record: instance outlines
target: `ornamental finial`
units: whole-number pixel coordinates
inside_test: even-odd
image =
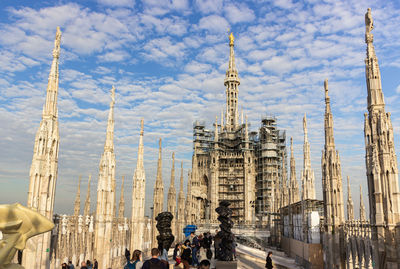
[[[232,31],[229,36],[230,46],[233,46],[234,44],[234,37]]]
[[[373,24],[373,19],[371,13],[371,8],[369,8],[368,7],[367,12],[365,15],[366,34],[369,34],[374,27]]]
[[[55,58],[59,58],[60,52],[61,35],[61,32],[60,27],[57,27],[56,30],[56,35],[54,43],[53,56]]]
[[[325,98],[328,98],[328,81],[327,77],[324,81],[325,96]]]

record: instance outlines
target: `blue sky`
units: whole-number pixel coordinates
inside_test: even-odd
[[[51,1],[21,1],[3,0],[0,4],[0,146],[0,203],[26,202],[34,138],[41,118],[56,26],[60,26],[63,33],[61,46],[59,103],[60,142],[59,169],[55,209],[56,213],[71,213],[79,175],[85,180],[92,173],[92,206],[95,202],[99,160],[104,146],[110,87],[114,84],[116,88],[115,129],[118,193],[122,175],[126,176],[125,185],[127,209],[126,215],[130,215],[132,177],[136,164],[140,117],[145,119],[145,164],[147,180],[146,200],[148,209],[152,200],[152,188],[155,181],[158,137],[163,138],[163,176],[166,194],[170,180],[171,153],[175,152],[177,161],[184,161],[186,188],[187,170],[191,165],[192,143],[192,124],[195,119],[205,120],[210,128],[225,102],[223,81],[229,54],[227,31],[231,29],[236,37],[235,44],[236,60],[240,78],[239,101],[254,130],[259,127],[261,115],[277,115],[279,128],[287,130],[288,138],[293,135],[298,179],[302,168],[302,150],[303,144],[302,117],[307,112],[312,165],[315,171],[317,197],[322,199],[320,158],[323,147],[324,79],[328,78],[334,121],[336,146],[341,154],[343,182],[346,191],[346,175],[350,176],[353,199],[358,212],[359,195],[358,184],[363,186],[365,203],[368,208],[364,159],[363,114],[366,110],[364,15],[368,7],[372,8],[375,27],[373,32],[376,50],[380,65],[387,112],[391,111],[397,152],[399,148],[400,120],[399,96],[400,92],[400,18],[398,1],[368,1],[360,0],[338,1],[302,1],[280,0],[268,1],[182,0],[148,1],[120,0]],[[81,193],[84,201],[87,183],[83,181]],[[175,183],[179,187],[179,172]]]

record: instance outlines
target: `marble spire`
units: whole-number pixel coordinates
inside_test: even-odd
[[[287,178],[286,160],[285,155],[286,157],[286,150],[284,151],[282,151],[282,173],[281,192],[281,207],[287,206],[289,203],[289,194]]]
[[[219,137],[218,132],[219,134],[218,127],[218,117],[216,116],[215,124],[214,139],[214,143],[215,141],[214,147],[216,147],[217,149],[218,145]]]
[[[82,215],[86,216],[90,215],[90,191],[91,177],[91,173],[89,176],[87,188],[87,193],[85,201],[84,210],[84,214]]]
[[[173,151],[172,156],[172,162],[171,173],[170,186],[168,191],[167,206],[167,211],[171,213],[173,216],[172,222],[171,223],[171,227],[172,231],[175,231],[176,227],[175,228],[176,222],[176,214],[175,216],[176,208],[176,198],[175,179],[175,154]]]
[[[347,201],[347,219],[350,220],[354,220],[354,207],[353,200],[352,200],[350,187],[349,176],[347,176],[347,187],[348,185],[347,194],[348,194]]]
[[[192,195],[191,191],[192,181],[192,174],[190,170],[188,172],[188,176],[187,191],[185,205],[185,223],[186,225],[190,225],[194,224],[193,221],[194,221],[192,217],[193,210],[192,203]]]
[[[330,98],[328,92],[328,81],[326,78],[324,82],[325,98],[325,114],[324,119],[325,141],[324,149],[322,152],[321,162],[322,174],[322,184],[324,207],[324,226],[325,226],[323,239],[324,245],[325,264],[324,268],[344,268],[345,264],[341,250],[338,250],[338,245],[343,235],[343,225],[345,221],[344,212],[343,194],[341,170],[341,165],[339,153],[335,148],[333,130],[333,117],[330,105]]]
[[[248,144],[249,141],[249,137],[248,126],[248,118],[246,114],[245,121],[245,140]]]
[[[74,216],[78,216],[80,212],[80,190],[81,180],[81,176],[79,176],[78,187],[75,201],[74,206]]]
[[[360,219],[361,221],[365,221],[366,219],[366,212],[363,200],[362,190],[362,186],[361,185],[359,186],[360,192]]]
[[[113,219],[115,216],[115,167],[116,165],[114,149],[114,116],[115,94],[115,88],[112,86],[111,95],[111,99],[106,132],[106,140],[104,145],[104,149],[99,166],[99,173],[97,189],[97,200],[95,222],[95,242],[94,255],[99,262],[99,269],[104,269],[112,266],[111,254],[112,244]]]
[[[303,167],[301,179],[302,185],[302,200],[312,199],[316,199],[315,192],[315,185],[314,180],[315,182],[314,172],[312,168],[311,169],[310,149],[310,145],[308,139],[307,123],[306,114],[304,114],[303,122],[304,138],[303,155],[304,153],[303,160]]]
[[[339,153],[335,148],[333,130],[333,117],[330,105],[330,98],[328,94],[328,81],[326,78],[324,82],[325,96],[325,117],[324,121],[325,131],[325,146],[323,151],[321,160],[323,193],[326,217],[325,215],[325,224],[330,226],[328,230],[334,229],[343,224],[345,220],[344,215],[343,190],[342,186],[341,165]]]
[[[290,141],[290,149],[291,153],[290,160],[290,173],[289,192],[289,203],[292,204],[297,202],[300,201],[299,196],[299,189],[298,182],[296,178],[296,173],[295,162],[293,146],[293,140],[291,136]]]
[[[222,108],[221,111],[221,134],[224,130],[224,113]]]
[[[384,97],[382,89],[381,76],[378,61],[373,43],[373,35],[371,32],[374,28],[370,7],[365,15],[365,24],[366,28],[365,37],[365,41],[367,45],[366,51],[365,70],[367,89],[367,106],[368,114],[365,113],[364,133],[365,139],[366,157],[366,167],[367,173],[370,215],[373,255],[376,258],[374,262],[388,268],[398,268],[398,264],[400,249],[400,238],[396,232],[397,226],[400,222],[400,195],[398,181],[398,172],[397,159],[394,142],[394,134],[391,119],[391,114],[385,111],[385,106]],[[381,238],[387,238],[383,241]]]
[[[144,150],[143,140],[144,132],[144,121],[145,120],[141,119],[140,135],[139,137],[138,154],[136,168],[134,172],[133,180],[132,201],[132,208],[131,221],[132,225],[131,234],[131,250],[140,249],[144,249],[144,240],[142,235],[144,234],[145,224],[144,210],[145,206],[145,189],[146,179],[143,160]]]
[[[33,156],[29,176],[30,180],[28,194],[27,206],[35,210],[52,221],[53,215],[58,167],[59,135],[58,116],[57,101],[59,82],[59,63],[61,36],[61,32],[59,27],[57,27],[54,45],[52,62],[48,79],[46,99],[43,109],[40,125],[35,137]],[[50,248],[51,234],[52,233],[48,232],[29,239],[23,254],[22,265],[26,268],[49,268],[50,254],[46,250]]]
[[[164,189],[162,177],[162,141],[160,137],[159,142],[158,164],[157,167],[157,175],[154,189],[153,200],[153,212],[152,241],[152,246],[155,247],[157,246],[156,236],[158,235],[158,231],[156,228],[156,223],[155,218],[159,213],[163,212],[164,193]]]
[[[236,68],[235,62],[234,47],[234,38],[233,33],[230,33],[229,40],[230,52],[229,59],[228,68],[226,72],[226,76],[224,82],[226,89],[226,129],[229,131],[234,131],[239,123],[238,103],[239,88],[237,87],[241,84],[238,76],[238,72]]]
[[[122,180],[121,187],[121,191],[119,205],[118,217],[119,219],[123,219],[124,217],[125,209],[124,192],[124,178],[125,178],[123,175]]]
[[[176,236],[178,241],[182,241],[184,236],[183,232],[185,217],[185,196],[183,188],[184,184],[183,169],[183,162],[181,162],[181,167],[180,184],[180,188],[178,196],[177,212],[176,217],[176,224],[177,222],[176,228],[177,226],[176,232]]]

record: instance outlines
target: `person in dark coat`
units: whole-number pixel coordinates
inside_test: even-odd
[[[75,269],[74,264],[73,266],[72,261],[68,261],[68,268],[71,269]]]
[[[208,260],[202,260],[199,265],[198,268],[199,269],[210,269],[211,264],[210,263]]]
[[[163,269],[168,269],[168,266],[162,262],[159,258],[160,252],[158,248],[153,248],[151,251],[152,258],[144,262],[142,269],[148,269],[152,268]]]
[[[183,250],[181,257],[182,264],[184,265],[184,269],[190,268],[190,264],[192,263],[192,259],[191,256],[192,252],[190,248],[187,248]]]
[[[214,238],[214,254],[216,259],[219,259],[220,245],[222,240],[218,234],[216,234]]]
[[[176,263],[175,267],[181,263],[181,259],[182,249],[181,243],[177,243],[174,249],[173,255],[173,259]]]
[[[199,238],[196,236],[193,237],[191,248],[192,246],[192,256],[193,264],[194,266],[198,266],[199,262],[197,258],[197,254],[200,248],[200,245]]]
[[[269,254],[267,255],[265,268],[270,269],[274,268],[273,267],[272,260],[271,255],[272,257],[272,253],[271,251],[267,253]]]

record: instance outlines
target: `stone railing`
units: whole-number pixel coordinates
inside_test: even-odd
[[[346,248],[346,258],[347,268],[351,269],[354,268],[365,268],[372,269],[373,267],[372,251],[371,230],[371,226],[369,221],[355,220],[346,221],[344,225],[345,244]]]

